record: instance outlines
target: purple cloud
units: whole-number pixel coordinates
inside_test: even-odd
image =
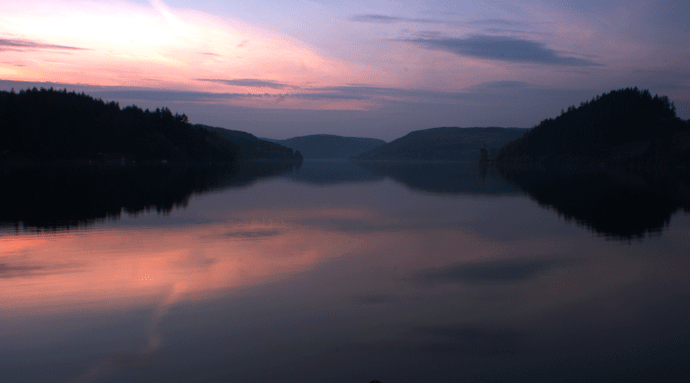
[[[591,60],[564,55],[557,51],[546,47],[544,43],[528,40],[504,36],[474,35],[466,38],[443,37],[403,39],[399,40],[430,50],[444,51],[462,56],[519,63],[532,63],[565,66],[598,66],[603,65]]]
[[[50,44],[46,44],[34,41],[29,40],[15,39],[4,39],[0,38],[0,51],[13,50],[19,50],[46,49],[69,50],[86,50],[83,48]]]
[[[252,79],[196,79],[197,81],[212,82],[228,85],[235,86],[251,87],[266,88],[277,89],[294,88],[293,86],[272,81],[268,80]]]

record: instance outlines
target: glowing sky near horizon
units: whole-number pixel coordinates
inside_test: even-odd
[[[327,0],[298,1],[221,1],[139,0],[44,1],[26,0],[0,2],[0,89],[51,86],[83,91],[96,97],[153,108],[165,106],[190,116],[190,121],[241,130],[265,137],[284,138],[305,134],[326,133],[394,139],[411,131],[439,126],[510,126],[529,127],[565,108],[613,89],[635,86],[671,97],[681,118],[690,118],[690,31],[687,21],[690,5],[687,1],[591,1],[519,2],[495,0],[468,2],[427,1],[375,1],[354,4]]]

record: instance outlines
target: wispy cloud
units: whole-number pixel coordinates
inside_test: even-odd
[[[290,85],[268,80],[252,79],[195,79],[198,81],[211,82],[223,84],[233,86],[250,87],[265,88],[276,89],[295,88]]]
[[[83,48],[51,44],[47,44],[35,41],[30,40],[16,39],[4,39],[0,38],[0,51],[11,50],[19,51],[26,50],[46,49],[57,50],[86,50]]]
[[[360,294],[352,297],[353,301],[360,304],[372,305],[385,303],[389,303],[398,299],[395,296],[390,294]]]
[[[403,23],[412,23],[433,24],[446,23],[441,20],[430,19],[416,18],[408,18],[393,16],[378,14],[363,14],[361,15],[356,15],[351,17],[350,21],[370,23],[380,23],[384,24]]]
[[[162,102],[202,102],[243,99],[250,98],[264,98],[265,94],[231,93],[197,92],[193,91],[157,90],[151,90],[143,88],[109,87],[101,87],[98,89],[94,89],[89,92],[92,96],[110,100],[136,100]]]
[[[505,324],[495,325],[464,323],[457,324],[415,327],[399,332],[394,340],[384,339],[360,346],[365,349],[371,349],[380,352],[384,350],[410,350],[441,355],[465,356],[461,360],[469,361],[467,358],[486,357],[497,357],[501,355],[521,353],[527,351],[528,345],[525,341],[525,333]]]
[[[523,89],[532,87],[533,85],[529,83],[520,81],[502,80],[497,81],[493,81],[485,82],[473,87],[475,89]]]
[[[525,346],[522,339],[523,334],[511,328],[482,325],[466,324],[457,324],[453,325],[444,325],[413,328],[407,335],[416,340],[413,344],[418,348],[428,351],[443,353],[461,354],[469,356],[508,354],[514,353],[524,350]]]
[[[254,230],[234,231],[225,233],[224,236],[229,238],[248,239],[260,239],[265,238],[274,237],[281,234],[279,230],[273,229],[267,229],[265,230]]]
[[[504,19],[484,19],[482,20],[476,20],[467,22],[466,24],[471,25],[490,26],[513,27],[527,26],[531,24],[526,22],[521,21]]]
[[[360,14],[350,17],[350,21],[366,23],[391,24],[400,23],[435,24],[444,24],[461,25],[473,27],[496,28],[525,28],[531,26],[532,23],[522,21],[505,19],[488,19],[468,21],[463,22],[451,20],[434,18],[413,18],[396,16],[381,14]]]
[[[465,38],[441,37],[423,37],[397,40],[420,46],[425,49],[449,52],[461,56],[474,57],[484,59],[504,61],[518,63],[531,63],[566,66],[599,66],[600,64],[592,60],[564,55],[560,52],[549,48],[543,43],[535,41],[505,36],[473,35]]]
[[[429,99],[452,99],[454,100],[467,98],[467,94],[462,92],[453,92],[433,91],[414,89],[408,89],[389,87],[376,87],[361,85],[346,85],[342,86],[336,86],[315,88],[314,91],[327,92],[326,94],[337,94],[354,98],[390,97],[388,98],[411,97]]]
[[[186,91],[159,89],[149,89],[141,87],[131,87],[84,85],[79,85],[64,83],[16,81],[6,80],[0,80],[0,89],[29,89],[33,87],[40,87],[83,91],[92,96],[106,100],[131,100],[162,102],[213,102],[244,99],[279,99],[283,100],[291,98],[316,101],[321,100],[364,100],[378,95],[373,87],[368,90],[364,87],[338,87],[307,89],[290,93],[278,93],[274,94],[264,93],[214,92]],[[285,84],[276,84],[281,85],[290,86]]]
[[[367,95],[363,95],[349,94],[342,92],[311,92],[305,93],[283,94],[278,96],[289,98],[296,98],[308,100],[365,100],[371,97]]]
[[[460,264],[437,269],[432,269],[422,273],[419,280],[432,283],[497,283],[501,284],[508,283],[518,283],[531,279],[544,272],[556,266],[563,261],[541,260],[501,260],[496,261]]]
[[[73,263],[50,265],[45,265],[21,263],[0,263],[0,279],[9,278],[15,278],[19,277],[26,278],[28,277],[61,273],[74,272],[76,267],[80,265]]]

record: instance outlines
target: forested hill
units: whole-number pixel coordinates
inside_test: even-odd
[[[305,159],[347,159],[381,146],[385,144],[383,140],[371,138],[348,137],[326,134],[317,134],[315,135],[301,136],[283,140],[269,140],[301,152]]]
[[[523,135],[527,129],[490,127],[484,128],[470,128],[444,127],[415,131],[391,142],[355,157],[359,160],[384,160],[435,161],[439,160],[458,161],[475,161],[479,159],[479,152],[485,143],[488,150],[495,149]]]
[[[690,157],[690,125],[676,116],[675,108],[666,96],[651,96],[649,91],[636,88],[627,88],[603,94],[583,103],[578,107],[572,106],[555,118],[543,120],[522,137],[503,147],[497,159],[497,163],[524,162],[538,162],[579,159],[628,163],[633,162],[641,164],[674,164],[689,163]]]
[[[240,160],[245,160],[268,159],[302,161],[302,155],[299,150],[293,152],[293,149],[288,146],[258,138],[250,133],[222,128],[206,126],[198,124],[197,126],[208,130],[217,134],[221,137],[226,139],[234,143],[238,147]]]
[[[49,160],[100,159],[115,156],[135,160],[216,161],[237,161],[238,149],[234,144],[205,129],[191,125],[185,115],[173,114],[166,108],[151,111],[132,106],[122,108],[115,102],[108,103],[81,93],[36,88],[18,92],[0,92],[0,150],[3,158]]]

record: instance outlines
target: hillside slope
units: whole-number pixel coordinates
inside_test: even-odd
[[[254,160],[258,159],[267,160],[302,160],[302,155],[298,152],[294,152],[290,147],[258,138],[250,133],[222,128],[206,126],[207,125],[195,125],[215,133],[233,143],[239,149],[239,158],[242,160]]]
[[[385,144],[383,140],[371,138],[347,137],[325,134],[319,134],[289,138],[285,140],[269,140],[301,152],[305,159],[347,159],[381,146]]]
[[[633,162],[641,164],[676,164],[687,163],[690,158],[690,124],[676,117],[675,108],[666,96],[653,96],[646,90],[642,91],[636,88],[626,88],[597,96],[590,101],[582,102],[579,107],[571,106],[558,117],[544,120],[522,137],[502,148],[497,159],[497,163],[523,162],[582,161],[603,161],[625,163]]]
[[[93,159],[98,160],[117,158],[132,160],[218,161],[233,162],[237,160],[238,150],[231,142],[213,133],[190,124],[186,115],[173,114],[166,108],[151,111],[132,106],[121,108],[117,102],[106,103],[81,93],[33,88],[25,91],[0,92],[0,159],[40,161]]]
[[[501,128],[497,127],[475,128],[442,127],[416,131],[410,133],[385,145],[364,153],[354,158],[360,160],[425,160],[432,161],[437,160],[466,161],[479,160],[479,151],[485,143],[488,150],[495,149],[523,135],[527,129],[515,128]]]

